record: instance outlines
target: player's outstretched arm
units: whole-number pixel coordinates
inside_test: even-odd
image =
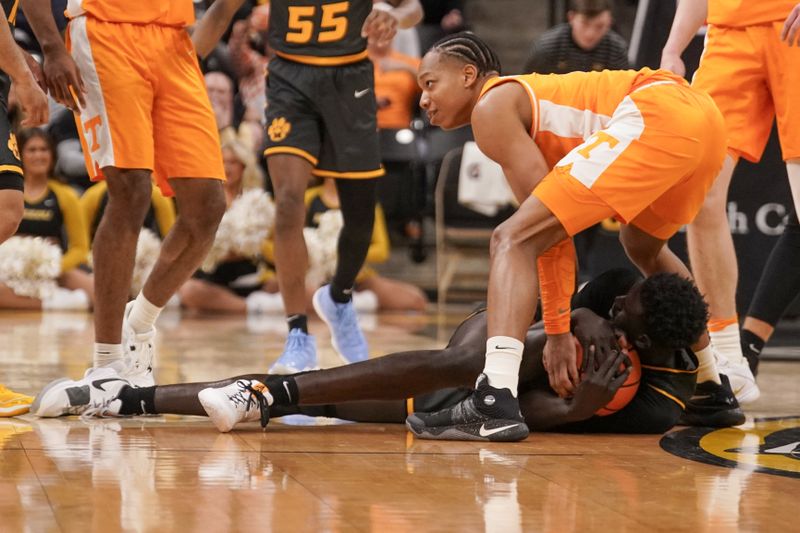
[[[214,48],[228,27],[234,15],[244,2],[244,0],[216,0],[197,23],[192,34],[192,40],[197,53],[201,58],[205,58]]]
[[[708,13],[708,0],[679,0],[677,10],[667,42],[662,52],[661,68],[669,70],[681,76],[685,76],[685,66],[682,60],[681,55],[705,21]]]
[[[33,126],[46,123],[48,119],[49,113],[47,98],[39,86],[32,72],[28,66],[22,52],[13,39],[5,13],[0,10],[0,69],[7,73],[12,80],[17,97],[21,104],[26,116],[22,124],[26,126]]]
[[[388,42],[394,37],[398,28],[409,28],[420,22],[423,16],[423,11],[419,0],[390,0],[375,3],[371,12],[366,19],[362,27],[361,36],[377,42]]]
[[[44,74],[49,92],[54,99],[74,111],[78,111],[78,106],[84,107],[85,103],[85,91],[78,67],[66,49],[64,42],[57,28],[52,12],[51,2],[47,0],[21,0],[21,5],[26,17],[29,22],[40,45],[44,56]]]

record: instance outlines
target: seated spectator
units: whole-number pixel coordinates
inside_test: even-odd
[[[416,106],[419,89],[416,78],[420,60],[403,54],[393,49],[391,42],[383,43],[373,41],[368,44],[369,56],[374,65],[375,93],[378,108],[377,119],[378,127],[382,129],[395,129],[408,128],[412,119]]]
[[[151,196],[151,205],[146,215],[143,227],[149,229],[158,237],[163,240],[175,222],[176,216],[175,207],[172,200],[163,196],[159,187],[153,186]],[[86,190],[80,199],[81,209],[88,228],[90,245],[93,240],[108,201],[108,189],[106,181],[99,181]]]
[[[382,276],[369,265],[384,262],[388,259],[390,252],[390,244],[382,209],[376,205],[375,222],[372,239],[365,261],[365,265],[357,277],[355,286],[354,303],[363,310],[392,311],[425,311],[428,301],[423,291],[414,285]],[[323,185],[309,189],[305,196],[307,227],[316,227],[320,216],[326,211],[339,208],[339,201],[334,179],[324,179]],[[271,242],[267,242],[264,253],[266,259],[271,262],[273,256]],[[309,285],[306,290],[310,307],[312,297],[318,287]],[[277,281],[270,281],[266,287],[268,291],[278,293]]]
[[[266,69],[269,61],[266,34],[268,28],[269,12],[269,4],[263,4],[254,8],[247,19],[237,21],[233,24],[228,45],[232,64],[238,80],[238,93],[245,107],[243,121],[259,124],[263,121],[264,111],[266,104]]]
[[[245,314],[248,310],[248,297],[254,293],[263,299],[266,295],[260,290],[266,277],[266,269],[261,260],[239,257],[230,257],[221,263],[210,273],[199,271],[181,287],[178,294],[183,307],[192,311],[203,313]],[[229,208],[236,197],[246,190],[263,187],[263,180],[256,163],[255,154],[240,141],[230,140],[223,143],[222,149],[226,178],[224,186]],[[259,305],[264,304],[255,298],[250,298],[252,308],[254,300]],[[272,300],[278,302],[281,298],[276,295]]]
[[[544,33],[534,42],[530,56],[526,63],[525,72],[549,73],[562,74],[575,71],[623,70],[629,68],[627,53],[627,44],[623,38],[611,29],[612,23],[613,0],[570,0],[570,9],[567,14],[568,22],[557,25]]]
[[[53,172],[56,162],[53,140],[40,128],[21,130],[17,137],[25,177],[24,190],[25,205],[23,218],[17,231],[16,236],[42,237],[56,245],[62,250],[61,269],[56,284],[67,291],[57,291],[52,302],[19,295],[5,285],[0,284],[0,308],[27,309],[58,308],[63,309],[88,309],[93,301],[93,276],[82,268],[88,259],[89,241],[87,228],[81,211],[77,194],[68,186],[54,179]]]
[[[262,125],[258,122],[243,120],[237,126],[236,119],[236,110],[234,94],[234,81],[223,72],[213,71],[205,74],[205,82],[209,98],[215,117],[222,142],[229,139],[240,139],[251,149],[260,146],[262,139]]]

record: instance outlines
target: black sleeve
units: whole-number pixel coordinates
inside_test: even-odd
[[[610,433],[633,434],[660,434],[667,431],[677,424],[682,413],[682,408],[675,402],[645,384],[641,384],[643,388],[639,390],[633,400],[624,408],[616,413],[606,416],[594,416],[584,421],[578,422],[557,427],[552,430],[557,432],[580,433]]]
[[[634,284],[642,278],[639,273],[626,268],[616,268],[603,273],[587,283],[572,299],[572,309],[587,308],[599,316],[605,318],[610,318],[610,311],[616,297],[627,293]]]

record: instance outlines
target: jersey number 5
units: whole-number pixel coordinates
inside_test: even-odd
[[[338,41],[344,37],[348,28],[348,21],[346,14],[349,8],[349,1],[320,5],[322,12],[320,23],[320,30],[317,36],[317,42],[322,43]],[[289,30],[286,34],[287,43],[302,44],[310,42],[314,33],[314,17],[317,6],[289,6],[288,19]]]

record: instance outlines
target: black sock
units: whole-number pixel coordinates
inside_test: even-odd
[[[357,276],[363,266],[371,243],[374,226],[378,179],[373,179],[336,179],[336,185],[344,224],[341,230],[337,246],[337,259],[336,268],[330,286],[330,294],[335,303],[346,303],[351,301],[351,293]]]
[[[125,386],[119,391],[118,399],[122,401],[119,415],[133,415],[158,414],[155,408],[154,398],[155,394],[156,386],[138,388],[129,386]]]
[[[289,405],[296,405],[299,400],[299,391],[294,376],[287,376],[276,375],[272,376],[268,376],[264,384],[266,385],[270,393],[273,397],[274,401],[273,405],[278,405],[282,406]]]
[[[305,314],[295,314],[287,317],[287,321],[290,333],[294,329],[300,329],[303,333],[308,334],[307,317]]]
[[[350,302],[352,298],[352,287],[348,288],[343,288],[337,287],[335,283],[331,283],[330,288],[330,294],[334,302],[342,304]]]
[[[754,376],[757,375],[760,354],[763,349],[765,344],[765,340],[761,338],[751,331],[743,328],[740,335],[742,352],[747,361]]]

